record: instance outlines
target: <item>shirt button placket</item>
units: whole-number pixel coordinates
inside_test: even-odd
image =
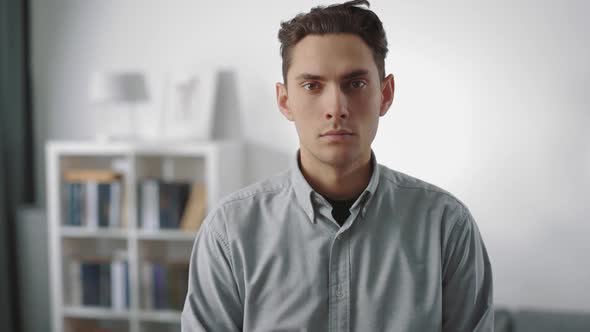
[[[328,290],[329,298],[329,331],[339,331],[339,321],[340,315],[339,302],[340,298],[338,295],[340,292],[340,268],[341,262],[340,258],[341,250],[341,246],[340,235],[337,235],[332,243],[330,256],[329,279],[329,292]]]
[[[349,299],[348,293],[349,285],[348,246],[345,234],[341,234],[335,238],[335,240],[332,245],[331,257],[329,294],[330,298],[329,304],[330,308],[329,331],[349,331]]]
[[[347,332],[349,331],[350,307],[350,297],[349,290],[350,286],[349,255],[349,241],[346,241],[347,237],[343,234],[343,240],[340,247],[341,252],[340,255],[341,259],[339,263],[340,277],[337,295],[339,299],[340,315],[339,319],[340,323],[340,331]]]

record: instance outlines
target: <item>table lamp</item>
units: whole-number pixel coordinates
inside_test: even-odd
[[[137,124],[137,104],[148,101],[148,93],[144,74],[140,72],[96,72],[91,75],[89,85],[89,98],[91,103],[104,107],[106,105],[126,104],[129,105],[128,113],[129,123],[127,134],[122,137],[117,137],[124,139],[138,139]],[[100,140],[108,140],[110,135],[105,132],[100,132],[106,128],[102,128],[98,130],[97,137]]]

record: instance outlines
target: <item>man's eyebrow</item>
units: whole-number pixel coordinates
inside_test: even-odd
[[[297,80],[321,80],[324,78],[321,76],[308,73],[303,73],[294,78]]]
[[[369,71],[365,69],[356,69],[358,70],[354,70],[342,76],[342,79],[349,79],[362,76],[365,76],[369,74]]]
[[[361,76],[365,76],[369,74],[369,71],[365,69],[358,69],[350,72],[346,74],[342,75],[341,79],[349,79]],[[294,78],[297,80],[322,80],[325,78],[319,75],[308,73],[303,73]]]

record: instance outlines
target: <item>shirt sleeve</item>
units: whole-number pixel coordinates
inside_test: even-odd
[[[465,208],[463,216],[452,228],[445,253],[443,273],[443,294],[442,331],[494,332],[493,286],[491,266],[486,249],[476,224],[468,210]]]
[[[199,332],[203,331],[226,332],[241,331],[243,319],[243,306],[234,277],[227,238],[224,227],[218,227],[224,223],[220,219],[219,212],[208,217],[204,222],[196,237],[190,260],[188,289],[181,317],[181,332]]]

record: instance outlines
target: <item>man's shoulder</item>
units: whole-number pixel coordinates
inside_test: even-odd
[[[251,224],[243,221],[251,220],[248,216],[258,215],[261,210],[267,211],[289,197],[288,193],[291,186],[290,175],[290,169],[264,179],[246,186],[227,195],[215,203],[213,208],[209,212],[203,224],[208,228],[215,228],[217,234],[225,234],[227,225],[226,221],[231,221],[232,227],[239,225],[246,226]]]
[[[286,170],[251,184],[231,193],[220,200],[218,206],[225,206],[232,205],[232,203],[255,200],[264,197],[272,196],[284,191],[290,187],[291,181],[290,179],[291,169]]]
[[[380,185],[391,186],[398,194],[402,193],[418,195],[425,199],[435,200],[439,202],[444,202],[467,210],[466,205],[458,198],[447,190],[426,181],[399,171],[391,169],[383,165],[379,165],[380,169]]]

